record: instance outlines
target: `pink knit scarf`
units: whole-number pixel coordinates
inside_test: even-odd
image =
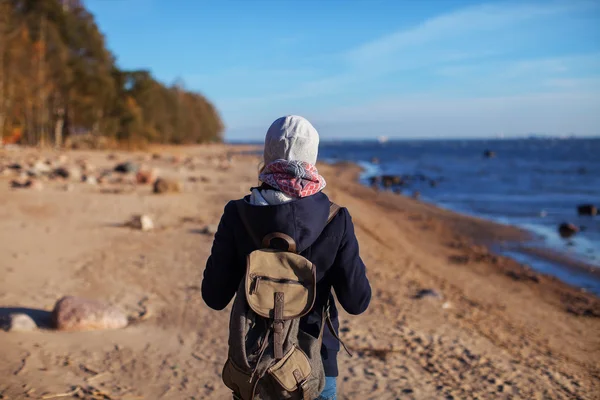
[[[268,185],[292,197],[300,198],[309,196],[319,192],[326,186],[325,179],[319,175],[317,169],[314,165],[301,161],[290,161],[281,159],[268,164],[258,178]]]

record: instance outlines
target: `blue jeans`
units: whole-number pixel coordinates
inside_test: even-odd
[[[336,394],[337,389],[336,386],[336,377],[326,377],[326,383],[324,389],[316,400],[335,400],[337,399]]]

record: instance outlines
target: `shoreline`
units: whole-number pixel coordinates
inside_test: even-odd
[[[162,174],[183,181],[182,192],[162,195],[152,194],[151,186],[131,184],[127,175],[115,177],[118,181],[93,185],[62,180],[44,181],[43,190],[9,188],[10,177],[0,177],[0,276],[0,314],[14,308],[49,312],[57,299],[67,294],[97,299],[117,306],[131,316],[146,314],[146,318],[121,330],[67,333],[42,330],[31,332],[0,332],[0,374],[8,378],[0,382],[0,395],[19,399],[29,393],[36,397],[67,393],[77,386],[101,390],[114,398],[133,396],[168,399],[197,398],[210,400],[231,397],[219,378],[227,353],[226,339],[230,307],[220,313],[206,308],[198,290],[213,238],[204,228],[218,223],[226,203],[245,194],[256,182],[258,157],[239,154],[249,149],[231,146],[201,146],[152,150],[162,154],[95,151],[27,152],[52,158],[65,154],[69,167],[84,159],[98,171],[129,161],[158,168]],[[600,299],[553,278],[540,274],[509,258],[495,254],[484,245],[527,238],[524,231],[456,213],[391,193],[377,193],[357,182],[358,167],[350,164],[318,165],[328,184],[324,191],[334,201],[350,210],[373,292],[370,308],[361,316],[350,316],[341,310],[341,337],[356,355],[351,359],[339,353],[338,397],[342,399],[435,398],[594,398],[600,390]],[[146,232],[121,226],[133,214],[151,215],[155,228]],[[0,162],[8,161],[1,157],[22,157],[25,153],[0,153]]]
[[[505,224],[481,217],[462,213],[457,211],[441,207],[436,204],[413,199],[407,196],[399,195],[389,191],[376,191],[361,182],[361,174],[365,169],[356,163],[348,161],[339,161],[332,163],[321,163],[328,168],[334,168],[339,176],[339,169],[350,171],[349,178],[346,171],[341,174],[353,181],[362,188],[375,194],[374,202],[383,207],[398,209],[399,205],[394,203],[395,198],[401,199],[402,205],[410,212],[425,212],[429,213],[429,219],[436,218],[451,226],[461,236],[468,238],[468,243],[463,242],[457,247],[464,248],[470,246],[485,246],[490,253],[497,257],[507,259],[511,265],[507,273],[512,275],[527,276],[538,281],[542,278],[564,287],[568,292],[583,293],[591,295],[600,301],[600,293],[596,291],[591,291],[566,281],[554,274],[547,273],[527,264],[520,255],[527,255],[553,263],[559,264],[568,273],[584,274],[600,281],[600,270],[592,265],[573,257],[569,257],[558,251],[553,251],[547,248],[530,246],[535,239],[535,234],[523,228],[509,224]],[[600,315],[600,309],[592,313]]]
[[[589,291],[600,298],[600,268],[593,264],[575,255],[570,255],[563,250],[555,250],[542,240],[542,244],[536,245],[540,241],[539,234],[520,226],[501,222],[485,216],[476,215],[446,207],[426,200],[418,200],[424,204],[456,214],[462,217],[490,223],[507,234],[498,236],[489,232],[479,232],[474,238],[478,243],[486,246],[498,254],[512,259],[516,262],[528,264],[538,273],[556,278],[578,290]],[[364,172],[368,172],[366,167],[352,161],[328,161],[322,163],[326,165],[335,166],[336,164],[349,165],[359,169],[354,178],[357,183],[365,187],[369,187],[365,182]],[[506,228],[515,230],[509,235]],[[393,194],[397,196],[409,197],[401,194]],[[383,188],[382,192],[389,192]],[[480,238],[479,234],[484,234]]]

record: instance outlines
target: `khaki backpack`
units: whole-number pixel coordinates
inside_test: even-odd
[[[237,292],[230,318],[229,347],[228,359],[223,369],[222,378],[226,386],[232,390],[234,399],[245,400],[272,400],[289,399],[312,400],[318,397],[325,385],[325,376],[320,352],[322,341],[323,328],[326,322],[336,338],[328,312],[328,307],[322,311],[321,332],[317,338],[299,329],[300,318],[312,310],[316,294],[316,268],[309,260],[298,254],[295,242],[290,236],[277,232],[266,235],[261,242],[249,224],[245,214],[243,199],[237,203],[240,216],[247,231],[258,249],[247,255],[247,270]],[[284,240],[288,248],[284,251],[271,248],[273,240]],[[331,202],[328,224],[341,208]]]

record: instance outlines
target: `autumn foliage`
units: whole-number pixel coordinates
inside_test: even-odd
[[[104,38],[95,23],[93,17],[78,0],[0,0],[0,142],[18,142],[30,145],[51,145],[60,146],[82,135],[125,144],[162,143],[184,144],[220,141],[224,127],[214,106],[201,95],[184,89],[181,83],[167,86],[153,78],[148,70],[125,71],[118,68],[114,57],[106,48]]]

